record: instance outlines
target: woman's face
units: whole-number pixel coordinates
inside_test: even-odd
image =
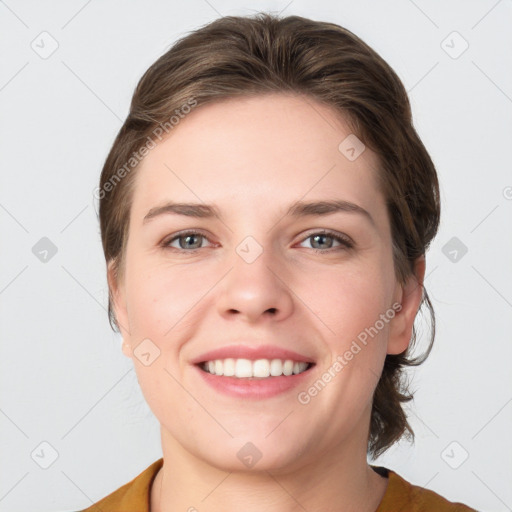
[[[354,137],[346,124],[324,105],[295,96],[275,94],[243,99],[233,99],[195,108],[146,156],[136,174],[124,273],[118,284],[109,277],[114,293],[114,307],[124,337],[123,353],[132,358],[144,396],[162,426],[162,442],[225,470],[249,468],[283,470],[297,468],[319,458],[366,451],[372,398],[387,353],[399,353],[407,347],[422,292],[416,281],[404,289],[395,280],[389,222],[384,199],[377,187],[378,159]],[[227,375],[214,375],[198,364],[210,360],[211,371],[226,371]],[[338,208],[317,204],[338,202]],[[342,209],[343,201],[358,206]]]

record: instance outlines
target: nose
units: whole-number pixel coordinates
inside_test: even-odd
[[[268,251],[264,251],[256,260],[249,263],[236,253],[232,260],[232,269],[220,283],[217,304],[219,314],[229,320],[236,317],[249,323],[255,323],[267,320],[280,321],[288,317],[293,312],[293,293],[288,284],[289,279],[283,269]]]

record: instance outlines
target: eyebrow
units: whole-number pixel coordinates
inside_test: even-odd
[[[343,200],[326,200],[324,201],[308,202],[298,201],[292,204],[285,213],[285,217],[289,216],[296,217],[319,216],[327,215],[339,212],[353,213],[361,215],[365,218],[375,227],[375,221],[369,212],[357,204]],[[170,201],[160,206],[150,209],[143,220],[143,225],[158,216],[172,214],[180,215],[197,218],[211,218],[215,217],[222,218],[217,207],[213,205],[194,203],[179,203]]]

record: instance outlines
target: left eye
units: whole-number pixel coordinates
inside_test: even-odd
[[[177,249],[185,249],[194,250],[202,248],[202,241],[207,240],[204,234],[196,232],[184,232],[172,238],[168,241],[163,244],[166,247],[171,247]],[[171,245],[176,241],[178,241],[179,247]]]
[[[352,243],[348,238],[328,232],[317,232],[319,233],[314,233],[305,238],[302,243],[303,243],[307,240],[311,240],[312,249],[317,250],[327,249],[332,249],[334,241],[338,242],[339,245],[333,249],[339,248],[341,246],[348,248],[354,247]]]

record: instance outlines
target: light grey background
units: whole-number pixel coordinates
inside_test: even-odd
[[[0,229],[0,317],[1,339],[0,374],[0,512],[56,512],[82,509],[132,479],[161,455],[158,424],[142,398],[131,361],[121,354],[119,335],[112,334],[107,319],[107,285],[93,190],[97,185],[102,164],[128,109],[133,90],[143,71],[179,37],[221,15],[242,15],[264,10],[334,22],[349,28],[377,50],[395,69],[410,93],[416,126],[437,167],[441,183],[442,221],[440,232],[427,255],[427,287],[437,313],[438,331],[434,349],[425,365],[410,375],[417,394],[409,416],[417,437],[414,447],[403,441],[374,463],[390,467],[412,482],[484,511],[512,511],[512,378],[511,374],[512,280],[512,158],[510,147],[512,132],[512,1],[467,1],[276,1],[192,0],[188,2],[99,0],[44,1],[0,1],[0,43],[3,51],[0,72]],[[31,250],[45,236],[55,244],[58,253],[42,262]],[[50,50],[54,39],[59,46],[51,56],[40,54]],[[41,467],[52,462],[53,449],[59,456],[46,470]]]

